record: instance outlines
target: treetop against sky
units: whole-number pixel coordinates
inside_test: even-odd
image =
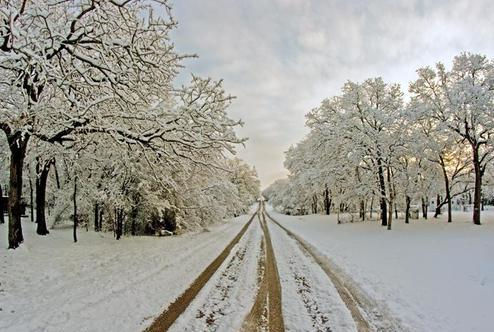
[[[187,68],[179,78],[187,81],[189,72],[224,78],[226,90],[238,97],[231,106],[231,116],[244,120],[245,126],[239,130],[240,136],[250,137],[245,149],[240,149],[240,156],[257,167],[263,188],[287,173],[283,167],[284,151],[301,139],[308,131],[304,126],[304,115],[326,98],[338,94],[346,80],[361,82],[370,77],[382,76],[386,82],[400,83],[406,98],[409,82],[417,78],[416,69],[441,61],[450,67],[453,57],[463,51],[490,55],[494,54],[493,31],[490,14],[494,9],[494,3],[488,0],[432,1],[323,1],[290,0],[234,2],[225,0],[213,1],[190,0],[174,2],[173,12],[180,25],[172,34],[179,51],[198,54],[199,58],[186,61]]]

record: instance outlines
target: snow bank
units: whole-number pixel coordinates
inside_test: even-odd
[[[40,237],[35,234],[35,225],[24,221],[25,243],[17,250],[6,250],[6,241],[1,245],[0,256],[0,331],[142,331],[170,303],[174,300],[221,251],[238,232],[247,220],[247,216],[242,216],[231,222],[210,227],[210,231],[173,237],[129,237],[116,242],[110,234],[79,231],[79,243],[73,244],[71,230],[52,230],[48,236]],[[7,239],[7,226],[0,224],[0,239]]]
[[[414,220],[407,226],[401,219],[394,222],[392,231],[387,231],[375,222],[336,225],[336,216],[285,216],[272,211],[271,215],[289,229],[313,245],[338,265],[372,298],[385,307],[408,328],[413,331],[492,331],[494,320],[492,309],[494,305],[494,211],[489,211],[483,214],[483,226],[475,226],[470,221],[471,213],[455,212],[453,224],[447,224],[444,219]]]

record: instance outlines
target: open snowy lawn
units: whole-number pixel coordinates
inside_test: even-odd
[[[395,221],[392,231],[388,231],[376,222],[371,222],[336,225],[336,216],[313,215],[300,217],[282,215],[272,211],[272,216],[288,228],[309,242],[338,265],[372,298],[389,309],[391,315],[401,320],[403,325],[414,331],[494,331],[494,210],[483,213],[483,226],[476,226],[470,223],[471,213],[454,213],[453,224],[447,224],[444,219],[414,220],[408,226],[401,220]]]
[[[17,250],[6,250],[6,224],[0,226],[0,331],[139,331],[146,327],[176,296],[180,295],[205,267],[213,260],[238,232],[247,220],[248,216],[242,216],[231,222],[210,227],[210,231],[173,237],[131,237],[116,241],[111,234],[79,231],[79,243],[73,244],[71,230],[53,230],[46,238],[35,235],[35,225],[24,221],[25,243]]]

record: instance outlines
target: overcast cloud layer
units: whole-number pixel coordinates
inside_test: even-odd
[[[336,95],[346,80],[361,81],[369,77],[382,76],[386,81],[400,83],[406,91],[409,81],[415,78],[415,69],[441,61],[449,65],[453,56],[463,51],[478,52],[494,58],[494,2],[487,0],[432,1],[384,0],[377,1],[351,0],[326,1],[322,0],[238,0],[175,0],[173,14],[180,24],[173,36],[179,52],[199,54],[200,58],[186,61],[186,72],[224,79],[226,90],[237,98],[230,110],[233,117],[242,119],[246,124],[238,133],[249,138],[245,149],[239,149],[239,156],[257,168],[263,187],[286,174],[283,164],[284,152],[307,133],[304,115],[326,97]]]

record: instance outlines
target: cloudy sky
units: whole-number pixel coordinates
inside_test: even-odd
[[[226,90],[237,97],[230,110],[233,117],[242,119],[246,124],[238,133],[249,140],[245,149],[239,149],[239,156],[257,168],[263,187],[287,174],[283,166],[284,152],[307,133],[304,115],[326,97],[336,95],[346,80],[361,81],[369,77],[382,76],[386,81],[400,83],[406,91],[409,80],[415,79],[415,69],[441,61],[449,65],[453,56],[463,51],[478,52],[494,58],[494,2],[490,0],[429,0],[239,0],[175,0],[173,13],[180,25],[173,35],[178,51],[198,54],[200,58],[186,61],[187,69],[183,75],[192,72],[204,76],[224,79]]]

